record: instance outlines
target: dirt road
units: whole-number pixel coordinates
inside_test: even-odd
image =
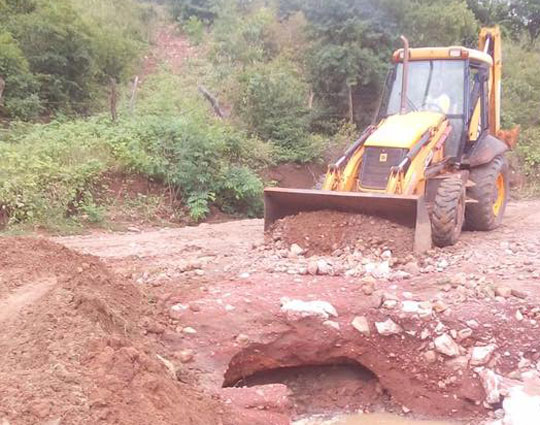
[[[510,203],[504,225],[491,233],[465,233],[457,246],[420,257],[397,257],[385,251],[383,245],[360,252],[344,249],[325,256],[308,256],[263,237],[262,220],[244,220],[175,229],[160,229],[118,234],[98,232],[89,235],[47,239],[4,238],[0,240],[0,320],[4,329],[0,339],[0,419],[10,424],[135,423],[178,424],[178,417],[192,418],[190,423],[257,424],[288,425],[292,416],[340,411],[387,411],[402,414],[458,419],[475,424],[510,413],[500,410],[501,400],[512,400],[512,389],[538,385],[536,372],[540,365],[540,273],[540,201]]]
[[[189,281],[211,281],[219,276],[237,276],[243,273],[268,272],[285,272],[292,275],[301,274],[309,262],[303,258],[294,258],[285,250],[274,252],[264,246],[263,221],[255,219],[189,227],[119,234],[96,233],[92,235],[56,238],[55,241],[80,252],[95,255],[122,272],[136,277],[139,282],[164,282],[187,277]],[[500,228],[490,232],[464,232],[461,239],[456,246],[442,250],[436,249],[428,256],[417,261],[418,267],[405,267],[410,271],[428,281],[427,277],[460,273],[472,273],[494,281],[496,285],[508,285],[517,290],[529,291],[531,297],[540,297],[540,291],[535,290],[540,273],[540,200],[509,203],[504,223]],[[328,262],[342,262],[330,256]]]
[[[142,290],[156,298],[162,314],[159,340],[164,340],[171,356],[186,351],[195,358],[189,361],[187,377],[210,391],[219,391],[221,384],[269,369],[349,362],[366,367],[375,374],[394,402],[418,413],[435,416],[467,418],[489,412],[482,405],[485,390],[474,368],[488,366],[502,375],[515,378],[525,368],[535,367],[540,355],[537,344],[540,295],[540,201],[510,203],[504,225],[491,233],[465,233],[457,246],[443,250],[438,249],[423,257],[393,258],[387,269],[378,249],[363,255],[347,253],[307,258],[264,243],[262,220],[245,220],[180,229],[164,229],[139,233],[90,235],[55,239],[74,250],[99,256],[114,269],[133,279]],[[339,311],[339,317],[298,323],[283,314],[284,297],[294,300],[328,302]],[[390,341],[387,335],[373,335],[375,323],[384,323],[389,319],[398,324],[400,337]],[[364,339],[350,323],[357,317],[367,320],[370,336]],[[483,360],[470,360],[479,347],[488,347],[489,357]],[[328,379],[327,392],[344,385],[337,377]],[[448,353],[435,342],[442,337],[443,344],[448,338],[455,353]],[[409,320],[410,310],[418,318],[422,303],[428,303],[426,317],[420,312],[420,321]],[[312,399],[326,400],[330,394],[312,394]]]

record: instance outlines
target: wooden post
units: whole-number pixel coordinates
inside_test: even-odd
[[[135,106],[136,96],[139,80],[139,76],[136,76],[133,83],[132,91],[130,99],[130,111],[132,115],[134,112]]]
[[[0,105],[4,104],[3,103],[3,94],[5,87],[5,81],[0,75]]]
[[[111,117],[113,122],[117,120],[117,88],[116,81],[115,79],[111,77],[110,80],[110,105]]]

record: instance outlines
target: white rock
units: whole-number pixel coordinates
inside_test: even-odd
[[[351,324],[353,327],[355,329],[362,334],[366,336],[370,336],[371,333],[369,323],[366,317],[364,316],[357,316],[352,320]]]
[[[524,386],[516,386],[509,389],[508,395],[503,402],[503,407],[505,414],[503,421],[503,425],[538,425],[540,418],[540,385],[538,382],[534,384],[526,380]],[[532,386],[535,390],[531,392]]]
[[[290,246],[290,252],[294,255],[298,256],[303,254],[304,253],[304,249],[297,244],[295,243]]]
[[[426,317],[432,315],[432,304],[429,302],[420,302],[408,300],[402,301],[402,310],[404,313],[417,314],[421,317]]]
[[[487,403],[492,404],[500,402],[500,388],[502,381],[501,377],[493,371],[489,369],[483,368],[476,368],[475,370],[479,374],[484,390],[486,394],[486,399]]]
[[[438,261],[436,265],[438,269],[444,269],[448,267],[449,265],[448,261],[446,259],[442,259]]]
[[[517,321],[522,321],[524,319],[523,315],[520,310],[517,310],[515,314],[515,317]]]
[[[388,278],[390,274],[390,267],[388,261],[384,261],[379,263],[371,262],[367,263],[364,267],[366,274],[373,276],[375,278],[381,279],[384,278]]]
[[[478,366],[486,364],[490,360],[492,355],[496,348],[496,346],[492,344],[485,346],[477,346],[472,349],[471,360],[470,362],[472,366]]]
[[[330,327],[336,329],[336,330],[340,330],[340,326],[338,322],[330,320],[327,320],[322,323],[324,327],[325,326]]]
[[[311,275],[316,275],[318,270],[318,265],[316,260],[310,260],[308,263],[307,269],[307,273],[308,273]]]
[[[179,360],[183,363],[187,363],[191,361],[194,357],[194,351],[189,349],[187,349],[179,352],[178,355]]]
[[[386,260],[390,259],[392,256],[392,252],[390,250],[386,250],[382,252],[381,257],[382,258]]]
[[[250,277],[250,273],[246,272],[244,272],[240,274],[239,277],[239,278],[244,279],[248,279]]]
[[[183,333],[188,334],[196,334],[197,332],[194,328],[190,327],[184,327],[182,330]]]
[[[318,261],[317,259],[317,273],[321,275],[327,275],[332,274],[332,267],[327,261],[323,259],[319,259]]]
[[[338,314],[335,308],[329,302],[317,300],[315,301],[306,301],[291,299],[285,297],[281,299],[281,311],[285,313],[290,317],[309,317],[318,316],[324,319],[328,319],[330,316],[337,317]]]
[[[453,340],[451,336],[445,333],[434,339],[435,349],[440,353],[450,357],[455,357],[460,354],[459,345]]]
[[[393,309],[397,306],[398,302],[398,300],[392,299],[388,299],[384,301],[382,306],[387,309]]]
[[[375,325],[378,333],[384,336],[387,336],[399,334],[402,332],[402,328],[391,319],[389,318],[383,322],[375,322]]]

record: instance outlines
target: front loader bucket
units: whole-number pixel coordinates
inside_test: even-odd
[[[376,193],[354,192],[342,192],[315,190],[276,188],[265,188],[264,195],[265,231],[269,229],[273,222],[286,216],[293,215],[303,211],[334,210],[345,212],[350,212],[382,217],[392,221],[415,229],[413,251],[420,253],[427,251],[432,247],[431,230],[431,224],[423,196],[388,195]]]

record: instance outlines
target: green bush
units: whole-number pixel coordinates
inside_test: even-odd
[[[89,112],[97,102],[97,98],[103,98],[111,77],[121,80],[129,76],[147,38],[152,19],[151,8],[142,5],[134,0],[120,0],[113,2],[106,0],[94,0],[90,8],[84,0],[56,0],[52,2],[41,0],[9,1],[0,4],[0,72],[6,80],[6,101],[1,115],[25,119],[35,118],[40,112]]]
[[[204,25],[202,21],[198,18],[192,15],[183,25],[183,29],[186,34],[191,42],[195,45],[199,45],[203,41],[204,35]]]
[[[246,124],[249,130],[258,137],[273,144],[279,154],[279,159],[300,160],[311,159],[315,154],[310,151],[311,144],[308,129],[310,122],[310,113],[307,103],[309,94],[308,87],[302,80],[296,71],[287,64],[276,61],[268,64],[252,67],[240,76],[239,91],[235,103],[235,110]]]
[[[9,218],[9,224],[30,223],[45,225],[65,222],[76,223],[82,218],[90,222],[101,222],[104,216],[102,206],[97,204],[92,194],[95,185],[106,171],[112,170],[143,175],[171,186],[180,196],[194,220],[203,219],[213,204],[226,212],[253,215],[261,214],[262,183],[255,171],[268,161],[266,145],[256,139],[211,116],[204,99],[188,89],[182,90],[182,78],[165,74],[150,77],[145,84],[139,99],[145,101],[145,106],[138,109],[135,115],[126,114],[121,108],[119,120],[113,124],[107,116],[97,116],[87,120],[57,121],[44,125],[14,126],[4,139],[0,139],[0,208]],[[178,87],[176,93],[170,90],[171,85]]]
[[[34,118],[38,115],[41,109],[40,101],[37,95],[38,87],[37,80],[30,72],[28,63],[20,48],[9,32],[2,31],[0,26],[0,75],[4,78],[6,86],[3,96],[4,100],[4,114],[13,118],[29,119]]]

